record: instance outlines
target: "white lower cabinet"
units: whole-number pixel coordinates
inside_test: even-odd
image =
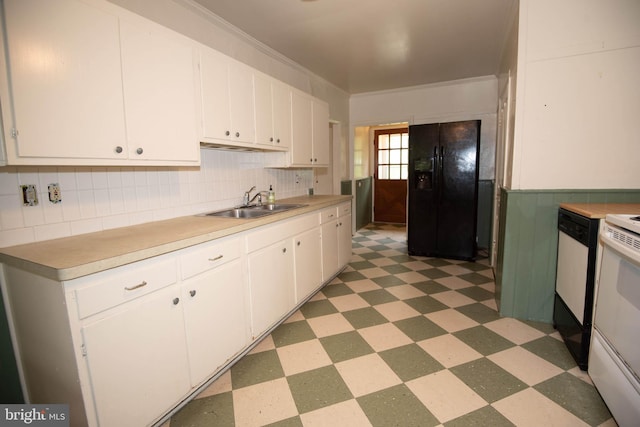
[[[344,203],[336,207],[327,208],[321,212],[322,234],[322,280],[325,282],[330,279],[349,263],[352,251],[351,216],[351,202]]]
[[[182,302],[177,287],[171,286],[127,304],[126,308],[114,314],[82,326],[82,336],[98,423],[102,426],[139,426],[148,424],[169,408],[178,403],[189,390],[187,349],[183,324]]]
[[[296,303],[301,302],[319,287],[322,283],[321,242],[321,229],[317,226],[312,229],[305,232],[294,237],[293,241],[294,245],[294,259]]]
[[[349,202],[348,204],[344,204],[339,207],[338,228],[338,264],[341,268],[348,264],[351,258],[352,252],[352,224],[351,205]]]
[[[240,260],[236,260],[210,271],[199,275],[181,284],[184,306],[184,316],[189,358],[191,385],[195,387],[214,373],[248,344],[248,329],[246,311],[246,295],[242,280],[242,266]]]
[[[286,239],[249,254],[248,259],[248,265],[251,299],[252,335],[254,339],[274,324],[295,305],[294,292],[293,247],[291,240]]]

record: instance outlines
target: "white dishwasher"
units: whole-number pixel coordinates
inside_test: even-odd
[[[558,249],[555,298],[554,304],[553,325],[560,333],[567,347],[581,369],[586,370],[588,366],[588,359],[591,336],[595,281],[597,253],[597,242],[599,219],[593,219],[585,217],[561,208],[558,213]]]

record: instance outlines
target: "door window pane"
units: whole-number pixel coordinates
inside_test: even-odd
[[[390,148],[395,149],[401,148],[401,134],[391,134],[390,137]]]
[[[377,172],[377,179],[382,180],[404,180],[408,179],[408,133],[405,129],[393,129],[376,131],[377,143],[377,152],[376,156]]]
[[[381,149],[388,149],[389,147],[389,135],[387,134],[383,135],[380,135],[378,140],[379,146],[378,148]]]
[[[379,150],[378,153],[378,164],[382,165],[385,164],[389,164],[389,151],[387,150]]]

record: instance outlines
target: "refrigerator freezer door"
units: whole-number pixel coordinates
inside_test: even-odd
[[[410,126],[409,131],[408,221],[408,243],[409,253],[422,254],[427,254],[436,252],[437,228],[437,210],[436,206],[438,185],[439,128],[438,124]]]

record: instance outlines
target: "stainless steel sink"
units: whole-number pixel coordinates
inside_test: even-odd
[[[209,216],[231,218],[238,218],[247,219],[256,218],[289,210],[306,206],[303,204],[265,204],[263,205],[259,205],[235,208],[201,214],[200,216]]]

